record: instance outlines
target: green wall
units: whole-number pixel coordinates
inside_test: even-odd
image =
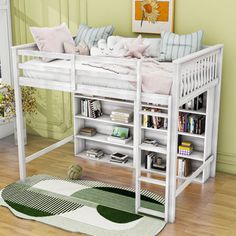
[[[235,91],[236,85],[236,66],[234,66],[234,60],[236,57],[236,32],[233,25],[236,21],[236,16],[235,12],[236,4],[235,0],[220,1],[210,0],[176,0],[175,15],[175,33],[188,33],[199,29],[203,29],[205,33],[204,42],[206,44],[225,43],[225,47],[221,107],[218,154],[219,154],[218,165],[218,170],[236,174],[236,126],[235,122],[236,116],[236,95]],[[109,24],[113,24],[116,29],[115,34],[130,36],[136,36],[131,31],[131,0],[36,0],[12,0],[12,9],[13,37],[15,44],[19,44],[33,41],[29,31],[29,26],[53,26],[65,21],[74,35],[80,22],[94,26],[99,26]],[[28,117],[29,123],[29,132],[39,134],[48,137],[61,138],[72,132],[71,99],[69,94],[63,93],[38,90],[38,114],[33,117]]]

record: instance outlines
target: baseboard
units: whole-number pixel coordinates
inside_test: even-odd
[[[227,173],[236,175],[236,154],[233,154],[220,152],[218,153],[217,166],[217,171],[219,171]]]

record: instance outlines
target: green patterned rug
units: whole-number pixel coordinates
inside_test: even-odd
[[[165,225],[163,220],[142,215],[135,214],[134,208],[135,194],[133,188],[126,188],[94,181],[84,180],[75,181],[42,175],[39,175],[27,178],[25,182],[17,182],[8,186],[0,192],[0,205],[9,208],[13,214],[20,218],[38,221],[72,232],[80,232],[88,235],[101,236],[155,236],[162,230]],[[142,207],[164,212],[164,199],[158,195],[143,189],[141,199]]]

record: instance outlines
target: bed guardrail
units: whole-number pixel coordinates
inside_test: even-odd
[[[218,83],[221,76],[221,68],[223,55],[223,45],[219,44],[214,46],[209,47],[197,52],[176,60],[173,62],[176,66],[178,73],[176,74],[179,88],[179,99],[180,106],[186,103],[193,98],[196,97],[196,93],[202,93],[207,90],[208,87],[214,86]]]

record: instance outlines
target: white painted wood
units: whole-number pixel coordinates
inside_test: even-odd
[[[19,98],[20,85],[64,91],[75,93],[74,98],[74,119],[75,155],[83,158],[87,158],[85,152],[86,148],[91,148],[102,146],[107,153],[110,153],[113,149],[126,152],[131,158],[129,163],[123,166],[134,167],[135,171],[135,180],[136,190],[135,209],[137,213],[142,209],[148,214],[161,215],[168,222],[174,222],[175,218],[176,200],[176,179],[186,180],[178,189],[177,195],[193,181],[201,181],[205,177],[195,178],[208,167],[213,157],[206,160],[206,155],[201,151],[196,151],[188,158],[201,164],[190,178],[176,176],[176,166],[177,152],[177,139],[179,134],[190,139],[196,139],[205,142],[204,148],[209,142],[210,126],[207,127],[207,131],[205,135],[198,135],[178,132],[178,111],[187,112],[183,110],[178,110],[180,106],[204,92],[213,89],[219,89],[219,84],[221,77],[222,56],[221,54],[223,46],[219,45],[206,48],[198,52],[177,60],[173,62],[175,67],[173,87],[171,96],[155,94],[142,93],[141,89],[142,81],[141,71],[142,65],[142,60],[131,60],[114,58],[112,61],[108,58],[79,56],[73,57],[67,54],[60,54],[40,52],[36,50],[35,44],[15,46],[15,67],[23,70],[29,68],[23,61],[35,58],[58,58],[71,61],[71,67],[63,72],[68,75],[68,80],[64,82],[60,82],[55,80],[47,80],[43,78],[38,79],[19,77],[19,73],[16,69],[15,76],[15,80],[18,81],[17,96]],[[118,144],[107,140],[107,135],[112,125],[116,124],[120,125],[122,124],[110,121],[108,115],[95,119],[80,116],[80,98],[96,99],[111,106],[105,105],[105,114],[109,114],[109,111],[115,107],[129,106],[134,108],[134,124],[128,124],[133,134],[134,140],[126,144]],[[141,176],[141,171],[158,174],[166,177],[165,181],[157,181],[152,179],[148,179],[149,183],[159,184],[166,187],[165,198],[165,214],[154,211],[151,212],[147,209],[141,208],[140,203],[140,192],[141,188],[140,181],[144,179]],[[91,74],[76,68],[74,64],[78,61],[92,62],[103,61],[104,63],[133,66],[137,72],[135,76],[130,76],[112,75],[108,73]],[[100,77],[105,76],[130,81],[136,81],[138,90],[134,91],[92,86],[77,84],[76,75],[84,75],[84,73],[91,77],[95,76]],[[155,113],[156,116],[168,117],[168,130],[147,128],[141,126],[141,115],[145,113],[141,112],[143,106],[158,107],[168,113]],[[155,151],[162,155],[166,155],[167,168],[166,172],[151,170],[145,170],[142,162],[141,150]],[[145,135],[152,137],[162,137],[165,147],[148,147],[140,143]],[[99,130],[105,129],[105,134],[97,133],[97,135],[90,137],[79,135],[80,128],[91,124]],[[21,177],[24,180],[26,174],[25,169],[25,163],[23,159],[24,151],[21,146],[19,154]],[[209,115],[209,108],[208,111],[186,111],[193,114]],[[21,114],[19,110],[22,105],[18,103],[18,126],[21,127]],[[219,100],[217,100],[214,107],[214,115],[218,115]],[[19,67],[16,50],[19,50],[22,60]],[[104,159],[100,162],[109,163],[109,154],[106,154]],[[217,141],[215,138],[211,149],[216,151]],[[33,159],[44,153],[44,150],[30,157]],[[55,73],[55,68],[50,68],[47,70]],[[213,94],[208,97],[212,101]],[[214,123],[214,127],[218,125],[218,121]],[[217,136],[218,129],[213,134]],[[212,172],[214,172],[214,167],[212,164]],[[145,103],[151,103],[156,105],[144,104]],[[220,91],[214,93],[219,95]],[[147,113],[150,115],[154,115],[154,113]],[[38,68],[39,71],[45,68]],[[31,68],[30,69],[37,70],[37,68]],[[21,131],[17,134],[21,136]],[[206,152],[210,154],[210,149]]]
[[[165,218],[165,214],[161,212],[156,211],[149,209],[140,207],[138,210],[138,212],[148,215],[149,215],[160,218]]]
[[[139,144],[139,148],[142,150],[153,152],[165,154],[167,153],[167,147],[165,146],[160,145],[156,147],[152,145],[149,145],[144,143],[140,145]]]
[[[17,133],[18,149],[19,165],[20,179],[21,181],[25,181],[26,175],[26,162],[25,155],[24,136],[24,122],[22,104],[22,96],[18,78],[19,78],[18,62],[19,58],[17,53],[17,49],[13,47],[12,51],[13,59],[13,71],[14,81],[15,97],[16,117]]]
[[[221,92],[222,74],[223,54],[223,48],[222,46],[218,53],[218,61],[217,63],[218,71],[214,72],[217,73],[216,77],[220,78],[219,79],[219,83],[218,86],[215,87],[214,100],[215,101],[214,108],[214,116],[213,121],[214,119],[212,138],[212,152],[215,158],[211,165],[210,175],[211,177],[215,177],[216,171],[217,152],[218,136],[219,123],[220,105]]]
[[[26,158],[26,163],[28,163],[48,153],[68,143],[72,141],[73,141],[73,136],[70,136],[58,142],[47,147],[43,149],[38,152],[31,155]]]
[[[139,177],[139,181],[152,184],[157,185],[164,186],[165,187],[166,186],[166,182],[162,180],[155,179],[146,177]]]
[[[134,108],[134,134],[136,138],[134,140],[134,155],[135,163],[134,161],[135,167],[135,212],[138,213],[138,210],[141,206],[141,184],[139,179],[141,175],[141,150],[138,145],[141,145],[142,139],[141,141],[142,136],[141,131],[141,117],[140,113],[142,100],[141,99],[142,75],[141,77],[142,72],[141,69],[142,63],[141,59],[137,64],[137,81],[136,96]]]
[[[209,164],[213,161],[214,157],[213,155],[209,157],[206,162],[203,163],[193,174],[184,181],[182,185],[179,185],[181,186],[177,188],[176,193],[176,197],[178,197],[181,192],[198,176]]]
[[[175,221],[176,207],[176,200],[175,196],[176,192],[176,167],[178,136],[178,124],[179,106],[180,86],[180,82],[182,77],[181,70],[181,64],[175,64],[175,76],[173,81],[172,90],[172,100],[171,102],[172,106],[170,120],[169,127],[167,127],[171,130],[170,145],[169,153],[170,157],[169,168],[169,182],[168,184],[169,188],[168,199],[168,214],[167,221],[172,223]]]

